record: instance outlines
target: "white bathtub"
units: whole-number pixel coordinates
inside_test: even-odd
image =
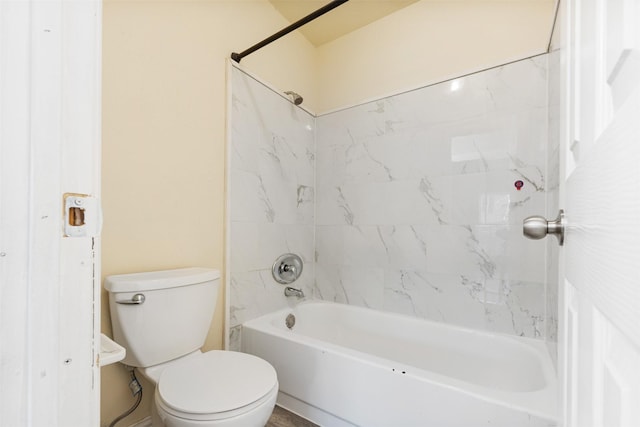
[[[399,427],[403,426],[430,427],[547,427],[556,425],[556,386],[555,373],[543,342],[516,337],[481,332],[353,306],[323,302],[305,302],[292,309],[287,309],[246,322],[242,329],[242,350],[266,359],[276,368],[280,385],[278,404],[323,426]],[[285,326],[285,319],[289,313],[295,314],[296,322],[291,331]]]

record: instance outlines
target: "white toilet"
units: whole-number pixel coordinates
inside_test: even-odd
[[[274,408],[278,390],[276,371],[268,362],[249,354],[227,351],[211,351],[202,353],[200,349],[206,338],[215,308],[220,278],[219,271],[203,268],[182,269],[110,276],[104,281],[109,297],[114,339],[127,350],[123,363],[134,367],[156,386],[152,418],[154,427],[261,427],[266,424]]]

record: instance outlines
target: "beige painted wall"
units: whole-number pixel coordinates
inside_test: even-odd
[[[240,51],[287,25],[285,21],[266,0],[242,1],[123,1],[105,0],[103,26],[103,201],[104,217],[102,270],[104,275],[190,266],[202,266],[223,269],[224,255],[226,60],[233,50]],[[241,61],[244,66],[284,90],[292,89],[302,94],[307,104],[313,104],[315,73],[313,48],[301,35],[294,34]],[[102,368],[101,424],[105,426],[134,403],[128,387],[128,374],[120,363]],[[206,349],[221,348],[224,313],[223,295],[221,291],[214,321],[206,345]],[[123,423],[127,425],[148,415],[153,388],[145,383],[144,400],[140,408]],[[107,295],[103,291],[102,330],[110,336],[111,328]]]
[[[489,1],[482,0],[460,1],[423,0],[318,48],[318,112],[323,112],[427,85],[530,56],[546,52],[553,22],[554,0],[539,0]]]
[[[224,268],[224,245],[226,86],[226,60],[230,52],[242,50],[288,24],[265,0],[201,0],[191,1],[105,0],[103,27],[103,201],[104,218],[102,275],[190,266]],[[425,1],[315,50],[300,34],[292,34],[242,61],[244,67],[281,90],[295,90],[305,97],[305,106],[314,111],[324,111],[490,66],[544,51],[548,42],[551,13],[544,0],[530,4],[525,0],[517,0],[515,4],[504,2],[433,3]],[[101,425],[106,425],[134,402],[127,385],[128,375],[120,363],[102,368]],[[223,298],[222,291],[205,349],[222,348]],[[145,397],[140,408],[124,422],[125,426],[148,415],[153,389],[144,382]],[[111,334],[107,296],[103,291],[102,320],[103,332]]]

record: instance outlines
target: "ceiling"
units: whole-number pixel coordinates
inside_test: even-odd
[[[315,47],[331,41],[418,1],[419,0],[351,0],[298,29]],[[269,0],[272,5],[288,20],[292,23],[315,11],[330,2],[330,0]]]

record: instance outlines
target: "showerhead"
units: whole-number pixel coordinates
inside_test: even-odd
[[[300,95],[295,92],[291,91],[286,91],[285,94],[290,96],[292,98],[292,102],[296,105],[300,105],[303,101],[303,99]]]

